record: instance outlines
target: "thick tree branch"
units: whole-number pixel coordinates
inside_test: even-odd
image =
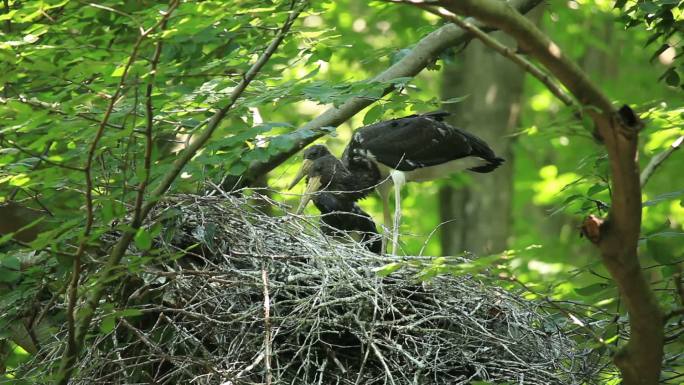
[[[446,49],[466,43],[472,38],[470,34],[457,26],[452,24],[446,24],[423,38],[415,45],[407,55],[384,71],[368,81],[385,83],[398,78],[415,76],[431,63]],[[301,131],[317,131],[324,127],[336,127],[376,101],[366,98],[353,98],[338,107],[331,107],[299,129]],[[274,169],[300,150],[319,138],[325,135],[326,131],[322,131],[318,134],[300,141],[289,149],[277,154],[273,155],[267,160],[252,163],[244,174],[244,179],[252,181]],[[522,13],[526,13],[540,3],[542,0],[510,0],[511,7]],[[384,94],[389,93],[395,89],[391,87],[386,89]],[[474,25],[482,26],[482,24],[473,21]]]
[[[600,224],[598,233],[594,240],[601,252],[603,261],[617,284],[630,317],[631,339],[615,356],[614,360],[623,375],[624,384],[657,384],[663,357],[663,341],[662,312],[648,283],[643,275],[636,253],[641,223],[641,194],[637,158],[638,129],[642,126],[632,110],[625,105],[618,111],[596,85],[592,83],[580,68],[563,54],[562,50],[532,23],[505,2],[496,0],[445,0],[427,1],[411,0],[410,3],[421,3],[425,5],[440,5],[452,12],[473,17],[514,37],[520,46],[547,68],[578,100],[593,119],[596,126],[596,134],[603,140],[610,159],[612,182],[611,196],[612,202],[609,218]]]
[[[180,154],[174,163],[172,169],[163,177],[161,182],[151,193],[151,197],[140,207],[138,216],[132,221],[130,229],[124,232],[113,248],[102,270],[102,276],[98,283],[91,288],[84,305],[78,313],[75,335],[75,350],[65,353],[63,357],[57,377],[56,383],[62,385],[67,384],[74,370],[76,361],[96,310],[104,293],[107,283],[120,269],[120,262],[136,231],[150,212],[166,192],[187,163],[208,140],[239,97],[275,52],[294,22],[301,12],[305,2],[301,2],[299,8],[290,13],[288,19],[264,52],[244,76],[242,80],[231,93],[225,106],[221,108],[216,112],[200,135]]]

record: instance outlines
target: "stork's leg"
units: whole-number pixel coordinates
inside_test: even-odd
[[[395,192],[395,208],[393,228],[392,239],[392,253],[396,255],[399,250],[398,245],[398,241],[401,219],[401,185],[395,184],[394,188]]]
[[[382,245],[381,254],[385,254],[387,251],[387,245],[389,237],[388,234],[392,224],[392,220],[390,212],[389,199],[389,185],[381,184],[383,185],[378,186],[377,191],[381,198],[383,209],[383,228]]]
[[[398,243],[401,219],[401,190],[406,181],[406,178],[404,173],[400,171],[394,170],[391,175],[393,181],[395,196],[395,208],[393,228],[392,239],[392,253],[396,255],[399,252]]]

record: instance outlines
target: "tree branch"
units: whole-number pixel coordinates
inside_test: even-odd
[[[604,111],[613,111],[612,102],[593,84],[576,63],[565,56],[559,46],[551,40],[530,20],[524,17],[506,2],[491,0],[480,2],[473,0],[438,0],[434,1],[422,2],[431,5],[441,5],[452,12],[473,17],[490,26],[500,29],[516,39],[521,47],[535,57],[557,77],[575,96],[583,106],[594,106]]]
[[[645,186],[649,179],[656,170],[675,150],[679,149],[681,145],[684,140],[684,136],[681,136],[672,143],[668,149],[658,154],[652,158],[644,169],[641,173],[640,178],[640,184],[642,188]]]
[[[93,200],[93,193],[92,166],[95,154],[114,107],[122,91],[130,68],[136,60],[142,43],[148,35],[158,27],[165,24],[173,11],[179,5],[179,0],[175,0],[159,21],[149,29],[142,31],[136,42],[125,66],[124,71],[97,130],[89,148],[86,159],[86,164],[83,170],[86,182],[85,198],[86,208],[86,223],[80,243],[73,259],[71,278],[67,293],[68,300],[66,316],[67,320],[67,346],[63,354],[56,383],[66,385],[73,372],[77,357],[84,341],[78,335],[75,312],[78,295],[77,291],[80,278],[81,266],[81,259],[84,253],[94,223]]]
[[[77,291],[81,272],[81,260],[86,248],[94,222],[94,214],[93,193],[94,187],[92,173],[92,167],[95,155],[114,108],[123,90],[130,69],[137,59],[141,45],[148,35],[158,27],[165,24],[173,11],[179,4],[179,0],[175,0],[161,19],[150,28],[142,31],[136,42],[125,66],[119,82],[89,147],[83,172],[85,176],[86,186],[85,193],[86,215],[86,222],[81,241],[73,259],[71,279],[67,294],[68,300],[66,316],[67,320],[67,347],[63,355],[59,373],[60,377],[58,384],[66,384],[72,372],[77,356],[81,349],[82,341],[78,340],[76,327],[75,310],[78,297]]]
[[[218,110],[195,141],[190,144],[177,158],[171,170],[163,177],[162,181],[151,193],[151,197],[141,206],[138,221],[132,221],[130,229],[125,231],[114,246],[102,269],[102,276],[96,285],[91,288],[83,306],[78,313],[78,323],[76,327],[74,350],[67,349],[63,357],[57,377],[56,383],[62,385],[67,384],[74,370],[76,361],[96,310],[104,293],[105,288],[111,277],[117,273],[121,259],[132,240],[135,233],[146,217],[166,192],[187,163],[210,138],[222,120],[246,88],[272,56],[303,9],[306,2],[299,2],[299,7],[288,15],[288,19],[270,44],[259,58],[251,67],[231,93],[225,106]],[[178,4],[178,0],[169,8],[169,12]]]
[[[536,78],[547,87],[551,93],[567,106],[572,107],[575,103],[573,99],[555,82],[553,78],[510,48],[504,45],[490,36],[471,22],[463,19],[443,8],[436,9],[432,7],[422,7],[427,11],[443,18],[457,25],[470,33],[484,44],[510,60],[519,66],[525,71]]]
[[[641,224],[641,191],[637,160],[638,131],[642,124],[628,105],[616,110],[611,102],[577,65],[563,54],[562,50],[531,22],[505,2],[494,0],[441,0],[429,1],[411,0],[410,4],[440,5],[455,13],[473,17],[493,27],[499,28],[517,40],[518,44],[548,69],[577,99],[594,121],[596,128],[596,135],[603,140],[610,160],[612,181],[611,195],[612,203],[608,220],[600,222],[598,236],[593,240],[600,249],[603,261],[617,284],[630,317],[631,339],[613,358],[623,376],[624,384],[657,384],[663,357],[663,341],[662,312],[648,282],[643,275],[637,256],[637,245]]]
[[[437,58],[447,48],[466,43],[473,37],[467,32],[453,24],[446,24],[426,36],[417,43],[406,56],[378,75],[368,80],[370,82],[386,82],[403,77],[414,77]],[[324,127],[336,127],[375,101],[367,98],[353,98],[338,107],[331,107],[299,129],[299,131],[316,131]],[[243,175],[245,180],[252,181],[274,169],[300,150],[324,135],[325,131],[298,142],[287,150],[271,156],[267,160],[253,162]],[[539,4],[542,0],[510,0],[511,7],[518,10],[522,13],[526,13]],[[386,89],[383,95],[390,93],[395,88],[391,87]],[[474,25],[483,25],[473,21]]]

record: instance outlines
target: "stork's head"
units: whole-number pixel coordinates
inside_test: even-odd
[[[328,156],[332,156],[328,148],[323,145],[314,145],[309,147],[304,151],[303,156],[304,159],[300,168],[300,169],[290,185],[289,184],[288,190],[293,188],[303,177],[308,175],[313,165],[314,161],[323,157]]]
[[[338,177],[343,178],[348,175],[348,172],[341,162],[331,154],[326,155],[313,160],[308,160],[310,164],[307,168],[306,172],[307,180],[306,187],[301,197],[299,206],[296,211],[297,214],[301,214],[314,195],[321,191],[330,188],[334,190],[340,188]]]
[[[314,145],[309,147],[303,152],[303,156],[305,160],[310,160],[312,161],[317,159],[328,155],[332,155],[326,146],[322,145]]]

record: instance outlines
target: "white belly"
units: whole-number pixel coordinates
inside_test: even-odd
[[[391,180],[390,176],[391,172],[397,173],[402,172],[407,183],[412,181],[419,182],[443,178],[460,171],[484,165],[488,162],[478,157],[467,157],[433,166],[420,168],[410,171],[404,171],[404,172],[393,170],[379,163],[381,173],[383,180]]]

